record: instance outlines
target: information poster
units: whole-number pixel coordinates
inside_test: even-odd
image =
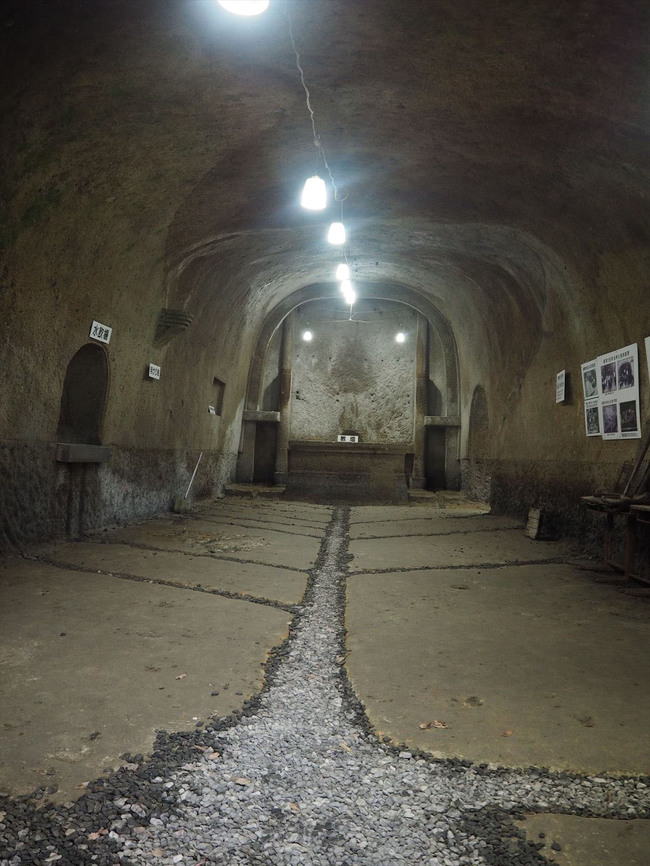
[[[600,422],[603,440],[640,438],[641,434],[640,424],[638,368],[638,344],[632,344],[626,347],[598,357],[596,364],[597,368],[597,383],[600,393]]]
[[[581,365],[584,399],[585,427],[587,436],[601,436],[600,417],[600,400],[598,382],[597,361],[593,360]]]

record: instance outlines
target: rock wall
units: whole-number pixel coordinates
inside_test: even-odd
[[[295,331],[291,412],[291,440],[334,441],[341,432],[359,434],[360,441],[381,444],[409,443],[413,440],[415,372],[415,312],[400,304],[360,301],[354,308],[354,321],[347,321],[349,310],[342,304],[308,304],[300,308],[294,319]],[[308,328],[313,334],[312,342],[304,342],[301,337]],[[397,332],[403,332],[407,339],[401,345],[394,340]]]
[[[56,462],[56,445],[47,443],[2,443],[0,449],[0,550],[14,548],[56,537],[77,537],[83,533],[140,518],[148,517],[171,508],[176,497],[184,495],[200,452],[112,447],[110,462],[97,464],[72,464]],[[234,473],[236,453],[207,452],[203,454],[190,494],[190,499],[217,495]]]

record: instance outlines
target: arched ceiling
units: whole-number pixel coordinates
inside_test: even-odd
[[[214,0],[101,0],[95,3],[26,0],[5,14],[9,86],[1,98],[13,121],[6,147],[17,170],[8,195],[19,230],[29,203],[29,173],[46,197],[51,184],[73,188],[102,207],[102,219],[131,232],[136,246],[164,237],[164,303],[218,316],[236,315],[255,331],[274,306],[303,287],[330,279],[338,254],[324,242],[325,226],[334,213],[310,215],[297,206],[302,181],[319,167],[305,101],[288,35],[288,11],[309,85],[318,129],[337,183],[349,193],[344,210],[350,235],[349,250],[360,292],[389,281],[422,293],[461,331],[466,316],[488,314],[495,296],[511,295],[514,315],[541,317],[550,287],[574,312],[585,308],[584,294],[604,252],[648,244],[649,109],[648,10],[643,0],[579,0],[575,3],[459,0],[276,0],[264,16],[241,20],[221,10]]]

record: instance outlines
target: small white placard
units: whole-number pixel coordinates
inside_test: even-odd
[[[149,370],[148,374],[149,378],[159,380],[161,375],[161,367],[150,362],[149,366]]]
[[[358,443],[359,439],[358,435],[338,435],[338,442],[353,443]]]
[[[563,370],[557,374],[556,379],[556,403],[560,403],[564,401],[566,396],[566,370]]]
[[[93,320],[91,327],[89,336],[93,339],[100,341],[106,344],[110,343],[112,332],[112,328],[103,324]]]
[[[213,415],[217,415],[215,407],[209,404],[208,409],[209,414]]]
[[[645,338],[645,343],[646,357],[648,369],[648,373],[649,381],[650,383],[650,336]]]

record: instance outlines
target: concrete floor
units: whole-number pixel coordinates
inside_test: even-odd
[[[348,675],[377,732],[440,757],[454,756],[505,766],[540,766],[590,773],[650,774],[650,620],[647,600],[628,597],[567,563],[571,551],[559,543],[530,541],[516,521],[488,516],[474,503],[428,499],[410,506],[363,506],[351,510],[350,551],[353,555],[347,589]],[[1,608],[0,619],[0,791],[15,794],[50,787],[52,800],[73,800],[83,782],[126,761],[119,755],[150,751],[156,729],[185,730],[240,708],[262,685],[264,660],[286,635],[293,605],[299,603],[330,517],[330,509],[305,503],[230,498],[194,508],[193,512],[103,533],[80,542],[47,545],[31,552],[37,559],[8,559],[0,569]],[[602,850],[631,848],[621,863],[640,864],[648,849],[648,823],[537,815],[524,822],[523,830],[556,838],[563,850],[541,853],[568,866],[596,866],[594,839]]]

